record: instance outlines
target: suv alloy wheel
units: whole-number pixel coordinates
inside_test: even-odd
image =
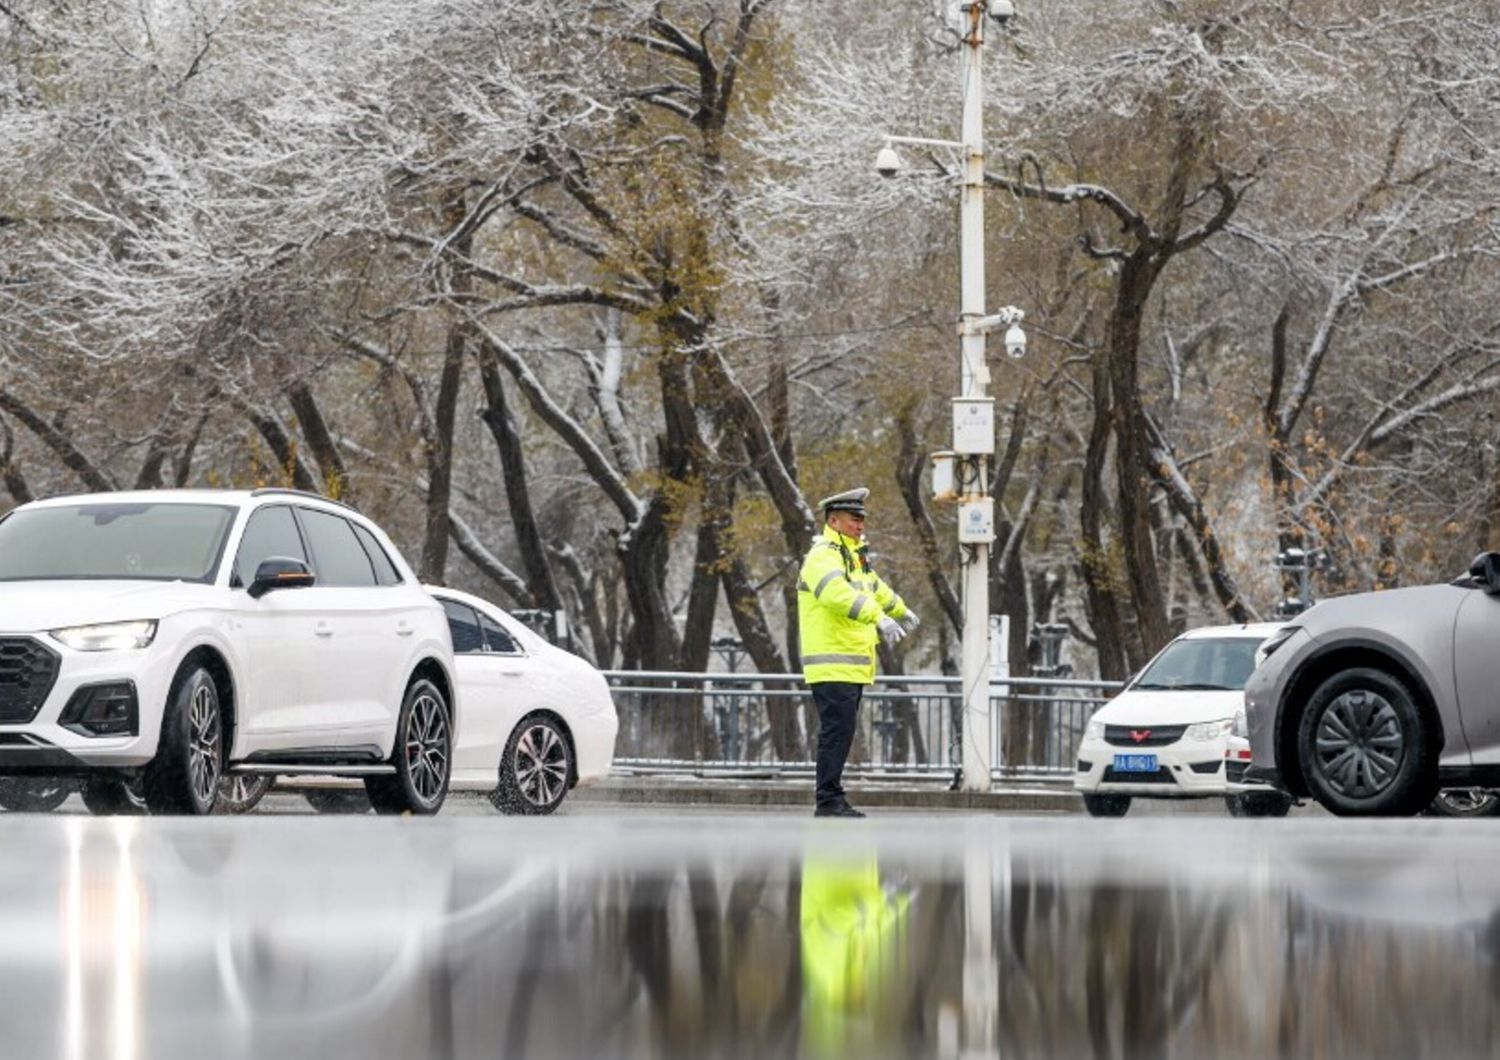
[[[195,666],[184,673],[174,685],[164,714],[161,739],[156,756],[143,772],[143,793],[151,814],[180,814],[203,816],[212,813],[216,802],[223,761],[223,725],[218,688],[211,673],[204,666]]]
[[[395,776],[367,777],[364,783],[376,813],[428,815],[437,813],[445,800],[451,775],[452,729],[446,697],[434,683],[425,678],[411,682],[403,701],[392,759],[397,771]]]

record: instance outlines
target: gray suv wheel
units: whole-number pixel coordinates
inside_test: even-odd
[[[1344,816],[1411,815],[1426,807],[1436,792],[1436,764],[1432,741],[1412,695],[1402,682],[1382,670],[1358,667],[1328,677],[1311,696],[1298,727],[1298,748],[1301,771],[1314,798],[1331,812]]]

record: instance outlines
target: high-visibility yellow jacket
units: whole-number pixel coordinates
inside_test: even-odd
[[[876,624],[883,614],[899,619],[908,610],[902,598],[861,562],[858,553],[860,542],[826,526],[823,535],[814,543],[802,565],[798,586],[798,608],[802,670],[806,683],[833,682],[872,684],[875,676],[877,635]]]

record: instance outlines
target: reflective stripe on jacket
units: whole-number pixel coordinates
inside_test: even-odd
[[[856,554],[859,542],[825,526],[823,535],[814,543],[802,566],[798,586],[798,609],[802,670],[807,684],[823,682],[873,683],[876,663],[877,623],[882,614],[898,618],[908,610],[903,600],[871,570],[862,570]]]

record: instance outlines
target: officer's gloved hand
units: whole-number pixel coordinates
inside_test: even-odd
[[[892,648],[906,636],[906,631],[894,620],[887,616],[882,616],[877,622],[877,630],[887,646]]]
[[[907,635],[914,633],[921,623],[919,616],[912,610],[908,608],[901,617],[897,620],[902,626]]]

